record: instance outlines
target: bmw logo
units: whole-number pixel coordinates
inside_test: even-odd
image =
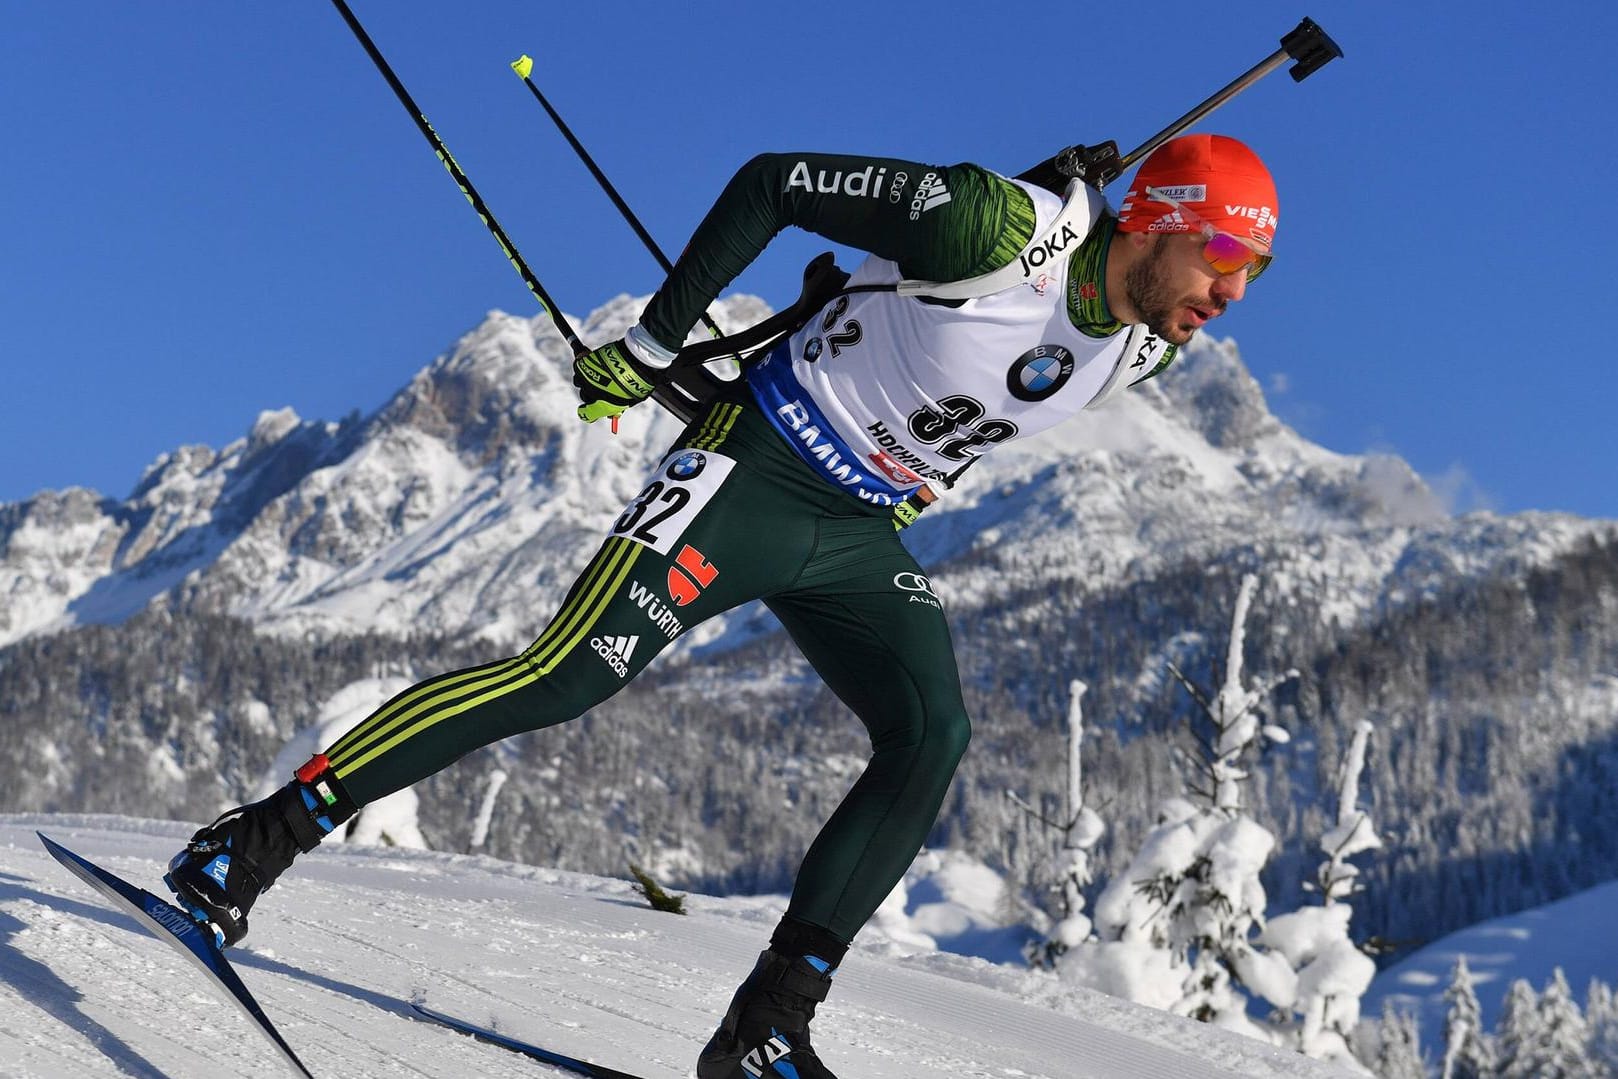
[[[1075,368],[1075,361],[1071,352],[1063,346],[1052,344],[1042,344],[1027,352],[1012,365],[1007,374],[1007,387],[1012,396],[1023,401],[1042,401],[1054,395],[1071,376]]]
[[[701,473],[706,466],[706,457],[702,452],[694,450],[686,450],[672,460],[668,466],[665,474],[670,479],[680,481],[693,479]]]
[[[809,340],[804,347],[803,357],[806,362],[813,363],[817,361],[823,350],[824,345],[821,338],[816,337]]]

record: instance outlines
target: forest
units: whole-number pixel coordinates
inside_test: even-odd
[[[1354,929],[1389,957],[1467,924],[1546,902],[1618,875],[1618,838],[1604,823],[1618,769],[1618,548],[1593,539],[1536,568],[1412,597],[1345,628],[1309,604],[1307,589],[1265,587],[1266,550],[1254,547],[1220,564],[1192,564],[1098,594],[1066,581],[1010,588],[990,600],[949,609],[975,735],[929,844],[969,851],[1019,883],[1030,903],[1046,903],[1052,836],[1032,827],[1005,795],[1055,808],[1064,792],[1066,689],[1074,678],[1087,682],[1086,786],[1109,830],[1094,852],[1100,878],[1124,866],[1163,799],[1177,792],[1195,704],[1168,664],[1204,686],[1218,681],[1231,602],[1243,573],[1260,578],[1246,637],[1245,667],[1257,677],[1297,668],[1264,709],[1293,739],[1266,749],[1254,768],[1252,815],[1280,839],[1264,884],[1279,905],[1295,906],[1315,863],[1332,773],[1358,721],[1375,723],[1361,799],[1376,821],[1384,847],[1365,861]],[[503,858],[622,876],[630,859],[654,868],[667,886],[719,893],[784,891],[804,847],[860,769],[867,743],[858,724],[777,634],[728,651],[659,661],[635,684],[579,721],[479,751],[420,785],[422,829],[436,848],[465,851],[489,776],[498,768],[510,774],[493,808],[485,851]],[[416,678],[494,658],[468,641],[370,636],[307,640],[262,635],[238,619],[150,610],[116,626],[83,626],[0,649],[0,812],[102,812],[200,821],[256,795],[275,754],[344,685],[385,674]],[[934,577],[947,600],[948,565]]]

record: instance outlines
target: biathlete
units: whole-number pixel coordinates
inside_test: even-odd
[[[932,826],[971,734],[943,607],[895,528],[895,510],[924,485],[945,485],[985,452],[1068,419],[1165,370],[1179,346],[1238,299],[1270,262],[1279,208],[1272,176],[1251,149],[1231,137],[1202,134],[1170,139],[1143,162],[1116,212],[1097,191],[1076,180],[1059,193],[970,164],[939,166],[894,159],[804,153],[759,155],[733,177],[633,329],[574,361],[583,421],[614,417],[647,398],[668,374],[699,315],[784,227],[795,226],[869,253],[838,295],[707,404],[627,506],[535,642],[517,655],[428,679],[398,694],[298,770],[287,786],[202,828],[172,861],[167,880],[189,910],[229,945],[243,938],[254,902],[287,868],[365,805],[429,776],[483,745],[574,719],[626,686],[663,647],[706,618],[761,598],[820,676],[870,731],[869,764],[805,853],[786,912],[699,1058],[699,1079],[833,1076],[812,1047],[808,1028],[855,936],[906,871]]]

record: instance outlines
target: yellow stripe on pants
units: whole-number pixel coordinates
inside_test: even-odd
[[[505,662],[461,672],[446,680],[426,682],[393,701],[342,737],[327,753],[339,780],[433,725],[531,683],[550,672],[588,634],[633,567],[643,546],[615,537],[607,541],[581,577],[581,586],[543,633],[524,653]]]

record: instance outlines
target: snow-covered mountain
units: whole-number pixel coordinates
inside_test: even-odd
[[[687,896],[687,917],[652,912],[627,883],[461,855],[346,845],[321,848],[278,884],[253,915],[253,933],[232,955],[239,972],[314,1075],[368,1077],[475,1075],[491,1079],[564,1073],[408,1017],[410,998],[561,1052],[656,1079],[690,1075],[698,1051],[785,905],[779,896],[740,900]],[[274,1049],[177,957],[50,859],[33,834],[36,829],[150,888],[163,860],[188,832],[181,824],[110,817],[0,816],[0,1073],[13,1079],[120,1076],[222,1079],[289,1074]],[[940,1074],[981,1079],[1322,1079],[1345,1074],[1329,1065],[1232,1033],[1065,985],[1052,976],[914,948],[874,927],[845,962],[815,1025],[816,1045],[840,1074],[866,1079],[913,1079]]]
[[[650,465],[678,432],[676,420],[652,406],[629,414],[618,437],[576,421],[565,346],[548,319],[492,314],[370,417],[336,422],[303,420],[287,409],[263,413],[245,437],[223,448],[183,447],[159,458],[123,500],[75,488],[0,507],[0,645],[73,624],[118,622],[148,605],[238,615],[269,631],[323,634],[350,631],[475,635],[507,645],[524,643]],[[956,564],[941,585],[956,604],[970,604],[1027,582],[1061,579],[1110,588],[1185,560],[1208,561],[1233,548],[1266,550],[1281,591],[1306,591],[1325,615],[1344,624],[1457,579],[1540,562],[1605,524],[1549,515],[1449,517],[1421,480],[1398,458],[1341,456],[1307,442],[1272,416],[1232,342],[1200,338],[1159,383],[1107,409],[986,457],[909,534],[913,548],[927,565]],[[644,302],[623,296],[595,312],[582,326],[586,340],[622,333]],[[733,296],[716,310],[722,325],[748,324],[765,311],[756,299]]]
[[[512,639],[529,630],[535,601],[631,489],[649,440],[666,441],[678,427],[655,409],[617,440],[585,429],[571,414],[566,348],[549,325],[495,313],[367,419],[334,423],[302,420],[288,409],[264,413],[246,437],[223,448],[184,447],[154,461],[127,499],[113,501],[79,489],[47,494],[0,509],[0,586],[12,599],[0,616],[0,642],[68,624],[118,622],[154,601],[181,609],[231,612],[277,629],[479,632]],[[630,319],[634,306],[625,296],[592,317],[583,332],[602,336]],[[522,612],[523,624],[501,624],[501,611]],[[730,303],[746,317],[749,301]]]

